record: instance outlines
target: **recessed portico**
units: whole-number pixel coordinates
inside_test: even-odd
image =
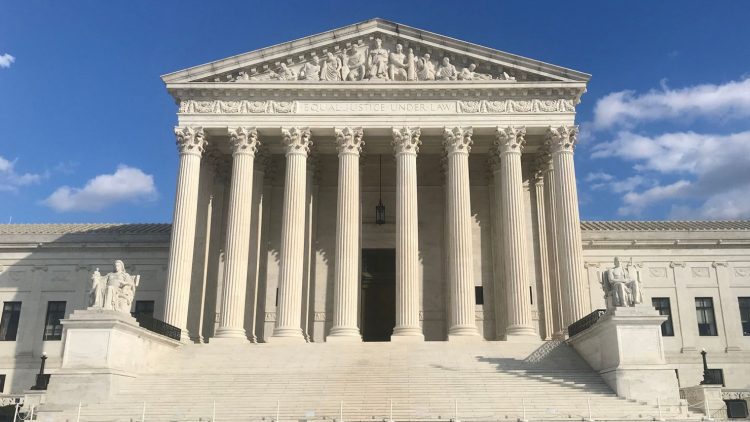
[[[169,282],[177,286],[186,281],[184,267],[218,269],[203,280],[217,299],[206,310],[219,323],[200,321],[211,337],[242,341],[362,341],[362,250],[395,248],[394,341],[506,339],[548,337],[584,315],[581,252],[572,152],[576,141],[575,106],[585,88],[587,75],[447,39],[441,44],[407,31],[398,33],[384,21],[377,20],[344,36],[317,39],[311,46],[284,45],[228,63],[220,62],[165,76],[166,85],[179,104],[177,129],[180,145],[206,144],[180,170],[186,183],[178,189]],[[184,329],[188,327],[187,311],[188,301],[179,288],[167,286],[165,321]],[[549,261],[547,274],[537,274],[534,263],[541,244]],[[197,242],[211,246],[205,256],[173,247]],[[213,212],[210,221],[194,221],[210,199]],[[375,205],[385,204],[385,224],[375,224]],[[538,278],[544,278],[543,304],[535,304]],[[554,189],[544,190],[543,178],[554,179]],[[485,303],[475,303],[480,289]],[[176,222],[191,220],[182,230]]]

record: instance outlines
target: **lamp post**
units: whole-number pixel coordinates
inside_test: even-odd
[[[713,384],[711,377],[708,370],[707,361],[706,357],[707,353],[705,349],[702,349],[701,351],[703,367],[703,380],[699,383],[702,385],[709,384]]]
[[[47,361],[47,356],[46,352],[43,352],[40,358],[41,360],[40,369],[39,373],[36,378],[36,384],[30,389],[35,390],[46,390],[49,379],[49,376],[44,374],[45,365],[46,359]]]

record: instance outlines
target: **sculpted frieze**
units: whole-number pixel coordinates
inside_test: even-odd
[[[325,114],[338,113],[361,114],[451,114],[461,113],[472,114],[554,113],[570,113],[576,110],[572,99],[507,99],[498,101],[484,100],[432,101],[344,101],[340,102],[326,101],[276,101],[272,100],[254,101],[243,100],[239,101],[215,100],[184,100],[180,102],[179,113],[184,114]]]
[[[335,46],[318,51],[309,52],[309,58],[305,54],[287,58],[283,61],[265,65],[260,68],[243,69],[234,74],[223,75],[224,77],[213,77],[213,82],[226,82],[247,83],[268,81],[345,82],[368,81],[454,81],[458,82],[477,81],[499,81],[512,82],[516,79],[503,70],[486,68],[479,72],[480,66],[489,67],[463,58],[463,66],[450,63],[456,57],[447,52],[434,51],[430,48],[420,56],[413,49],[421,46],[411,45],[406,47],[399,40],[377,37],[369,41],[360,40],[345,47]]]

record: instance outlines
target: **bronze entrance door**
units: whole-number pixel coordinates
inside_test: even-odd
[[[364,341],[389,341],[395,325],[395,249],[362,249],[362,335]]]

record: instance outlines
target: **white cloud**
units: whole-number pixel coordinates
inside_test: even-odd
[[[0,55],[0,68],[9,68],[15,61],[15,57],[9,54],[5,53],[5,54]]]
[[[99,211],[121,202],[135,202],[155,199],[157,194],[152,175],[146,174],[139,169],[120,164],[114,173],[99,175],[88,181],[83,188],[74,188],[63,186],[59,188],[43,201],[44,204],[59,212],[82,211],[89,211],[94,212]]]
[[[586,176],[585,181],[588,182],[606,182],[610,181],[614,179],[614,176],[610,174],[600,171],[596,172],[590,173]]]
[[[633,168],[641,173],[620,181],[608,181],[608,186],[615,192],[624,193],[622,207],[617,211],[622,215],[638,215],[649,206],[666,201],[697,201],[701,205],[694,207],[679,205],[673,206],[671,216],[678,219],[687,216],[694,218],[750,218],[750,138],[750,131],[726,135],[700,134],[690,132],[668,133],[652,137],[625,132],[618,133],[614,140],[593,146],[592,158],[602,158],[615,157],[633,164]],[[660,176],[679,180],[665,184],[659,182]]]
[[[15,168],[16,160],[12,161],[8,160],[1,156],[0,157],[0,192],[17,192],[20,187],[37,183],[42,179],[42,175],[31,173],[18,173]]]
[[[663,82],[661,89],[639,94],[629,90],[611,93],[598,100],[594,110],[593,129],[603,130],[618,127],[631,127],[639,123],[670,119],[682,119],[699,117],[730,118],[750,118],[750,77],[737,81],[731,81],[721,85],[709,84],[698,85],[677,89],[669,89]]]

